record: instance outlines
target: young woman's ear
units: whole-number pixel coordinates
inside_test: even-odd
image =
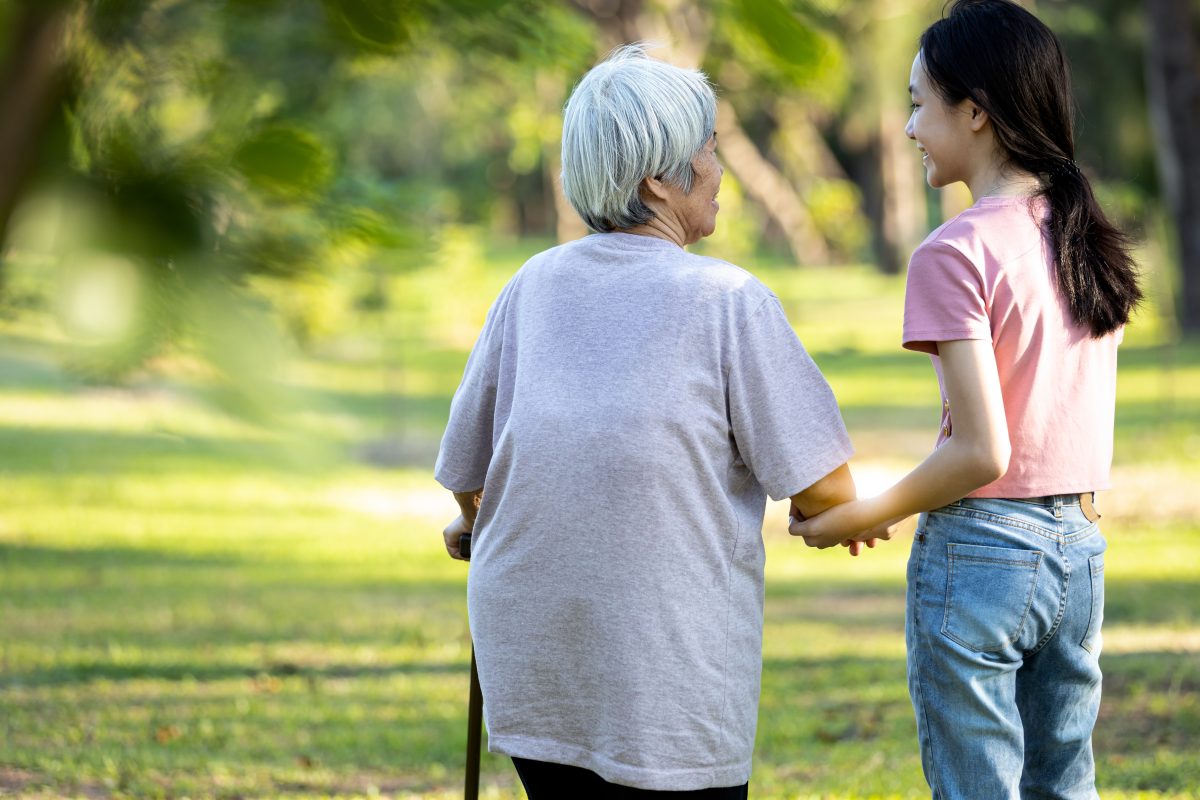
[[[963,102],[966,104],[966,110],[970,115],[970,127],[972,131],[977,132],[983,129],[989,119],[989,114],[981,107],[968,99]]]

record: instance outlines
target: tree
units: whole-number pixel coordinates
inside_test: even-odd
[[[1182,281],[1180,316],[1181,328],[1191,332],[1200,332],[1200,17],[1192,0],[1147,0],[1146,9],[1149,25],[1149,40],[1146,49],[1147,70],[1151,115],[1159,142],[1158,149],[1159,173],[1167,205],[1174,222]]]
[[[25,187],[38,162],[40,145],[53,121],[54,108],[62,93],[63,83],[61,72],[60,49],[67,16],[66,5],[59,3],[38,4],[25,3],[8,10],[10,15],[18,18],[11,25],[13,35],[7,62],[0,73],[0,118],[6,121],[0,128],[0,244],[4,239],[4,234],[21,190]]]
[[[451,153],[453,142],[431,141],[423,162],[405,159],[410,144],[425,133],[417,88],[428,87],[428,61],[445,63],[461,52],[479,72],[456,81],[465,88],[486,81],[507,64],[527,65],[519,76],[505,75],[515,93],[526,75],[560,57],[559,43],[571,48],[578,41],[555,27],[566,13],[540,0],[449,0],[437,4],[402,0],[230,0],[220,3],[180,3],[162,0],[0,0],[0,28],[10,35],[0,86],[0,213],[0,244],[10,249],[9,218],[22,197],[53,206],[59,219],[58,261],[132,277],[141,301],[138,317],[102,346],[80,348],[76,368],[98,379],[116,379],[186,335],[219,371],[244,367],[233,330],[250,331],[267,296],[301,341],[310,335],[330,292],[310,289],[321,277],[381,260],[402,266],[418,258],[451,208],[472,212],[482,185],[471,173],[485,164],[498,117],[495,104],[483,106],[478,120],[451,102],[439,104],[459,114],[472,147]],[[364,148],[366,121],[383,118]],[[287,283],[287,291],[271,292],[271,284]],[[230,310],[244,311],[241,327]]]

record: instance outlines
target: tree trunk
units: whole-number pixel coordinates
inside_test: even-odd
[[[870,226],[875,266],[888,275],[902,273],[914,248],[921,242],[933,223],[940,224],[935,195],[927,194],[918,152],[904,132],[908,113],[903,88],[920,32],[928,22],[929,6],[921,0],[863,0],[860,16],[866,21],[850,39],[861,55],[856,61],[854,89],[856,99],[847,111],[848,120],[839,127],[840,149],[848,157],[848,167],[863,194],[863,207]]]
[[[0,163],[0,245],[6,240],[7,227],[21,191],[37,164],[38,151],[52,122],[54,109],[64,89],[60,68],[60,52],[68,9],[67,4],[51,4],[25,3],[20,18],[14,26],[10,56],[0,76]]]
[[[562,187],[561,176],[561,161],[559,151],[551,146],[545,146],[543,155],[546,172],[546,176],[552,196],[555,213],[555,228],[556,240],[560,244],[587,236],[588,230],[582,219],[566,197]]]
[[[554,212],[556,237],[559,244],[581,238],[588,233],[586,225],[567,199],[563,191],[561,179],[561,153],[559,141],[543,141],[542,158],[545,182]],[[539,100],[539,114],[544,119],[560,114],[563,103],[563,88],[554,75],[539,71],[535,79],[535,83]]]
[[[831,261],[828,245],[818,230],[803,200],[778,169],[764,157],[740,126],[736,113],[728,101],[722,99],[718,105],[717,127],[721,157],[737,177],[745,194],[760,206],[779,226],[797,263],[803,265],[827,264]]]
[[[879,266],[885,274],[899,274],[907,264],[909,255],[918,243],[923,225],[923,210],[917,202],[923,197],[921,186],[917,181],[915,148],[903,135],[904,115],[894,108],[886,107],[880,110],[879,123],[879,166],[882,195],[880,199],[880,216],[877,226]]]
[[[1156,134],[1159,175],[1178,239],[1178,254],[1182,280],[1179,320],[1184,331],[1200,332],[1200,42],[1191,0],[1147,0],[1146,9],[1149,32],[1147,47],[1147,79],[1151,120]]]

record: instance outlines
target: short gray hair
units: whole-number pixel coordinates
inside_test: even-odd
[[[587,73],[573,91],[565,107],[561,156],[563,191],[590,229],[604,233],[649,222],[655,216],[638,195],[642,180],[653,175],[679,187],[686,193],[692,190],[692,159],[715,131],[716,97],[706,76],[700,71],[680,68],[649,57],[643,44],[621,46]]]

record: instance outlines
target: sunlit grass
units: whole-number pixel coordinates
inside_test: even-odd
[[[444,557],[440,534],[453,505],[430,477],[432,455],[470,343],[495,292],[535,247],[526,243],[462,271],[479,279],[456,307],[469,312],[457,331],[434,330],[456,285],[419,270],[395,279],[407,290],[391,313],[324,342],[281,373],[294,401],[269,425],[231,415],[207,402],[202,378],[176,353],[123,388],[86,388],[62,371],[44,319],[25,318],[0,325],[0,792],[26,797],[455,797],[461,782],[470,642],[465,617],[465,566]],[[1193,744],[1200,732],[1200,499],[1191,488],[1200,474],[1200,345],[1166,346],[1133,338],[1121,356],[1115,489],[1100,501],[1107,539],[1106,695],[1096,740],[1103,798],[1193,798],[1200,779]],[[767,520],[768,577],[762,707],[752,791],[756,797],[922,797],[924,789],[905,684],[902,630],[905,541],[892,542],[858,559],[807,550],[783,533],[785,507],[772,505]],[[897,350],[902,282],[861,269],[795,271],[768,264],[758,271],[785,303],[800,334],[834,386],[861,455],[854,465],[864,487],[883,488],[929,449],[937,430],[937,389],[927,358]],[[484,797],[519,798],[515,774],[504,758],[484,757]]]
[[[367,794],[372,785],[385,794],[452,792],[459,779],[468,654],[461,565],[443,557],[438,532],[444,516],[419,472],[384,473],[352,470],[332,482],[304,477],[178,475],[106,501],[85,478],[67,485],[78,510],[48,489],[28,491],[3,514],[2,549],[4,761],[56,786],[101,786],[136,797],[170,793],[292,795],[293,791]],[[755,777],[755,796],[851,796],[920,796],[922,788],[904,682],[902,630],[904,543],[888,544],[854,562],[842,554],[809,552],[780,532],[781,507],[773,505],[768,536],[768,590],[763,703]],[[1124,789],[1157,773],[1149,788],[1183,789],[1196,779],[1184,741],[1198,729],[1197,530],[1188,528],[1110,532],[1108,667],[1111,685],[1098,738],[1103,785]],[[484,778],[502,797],[515,796],[513,775],[503,759],[487,757]],[[391,493],[409,498],[419,511],[377,503]],[[1152,723],[1164,738],[1149,747],[1138,732]],[[221,498],[204,509],[197,505],[205,496]]]

